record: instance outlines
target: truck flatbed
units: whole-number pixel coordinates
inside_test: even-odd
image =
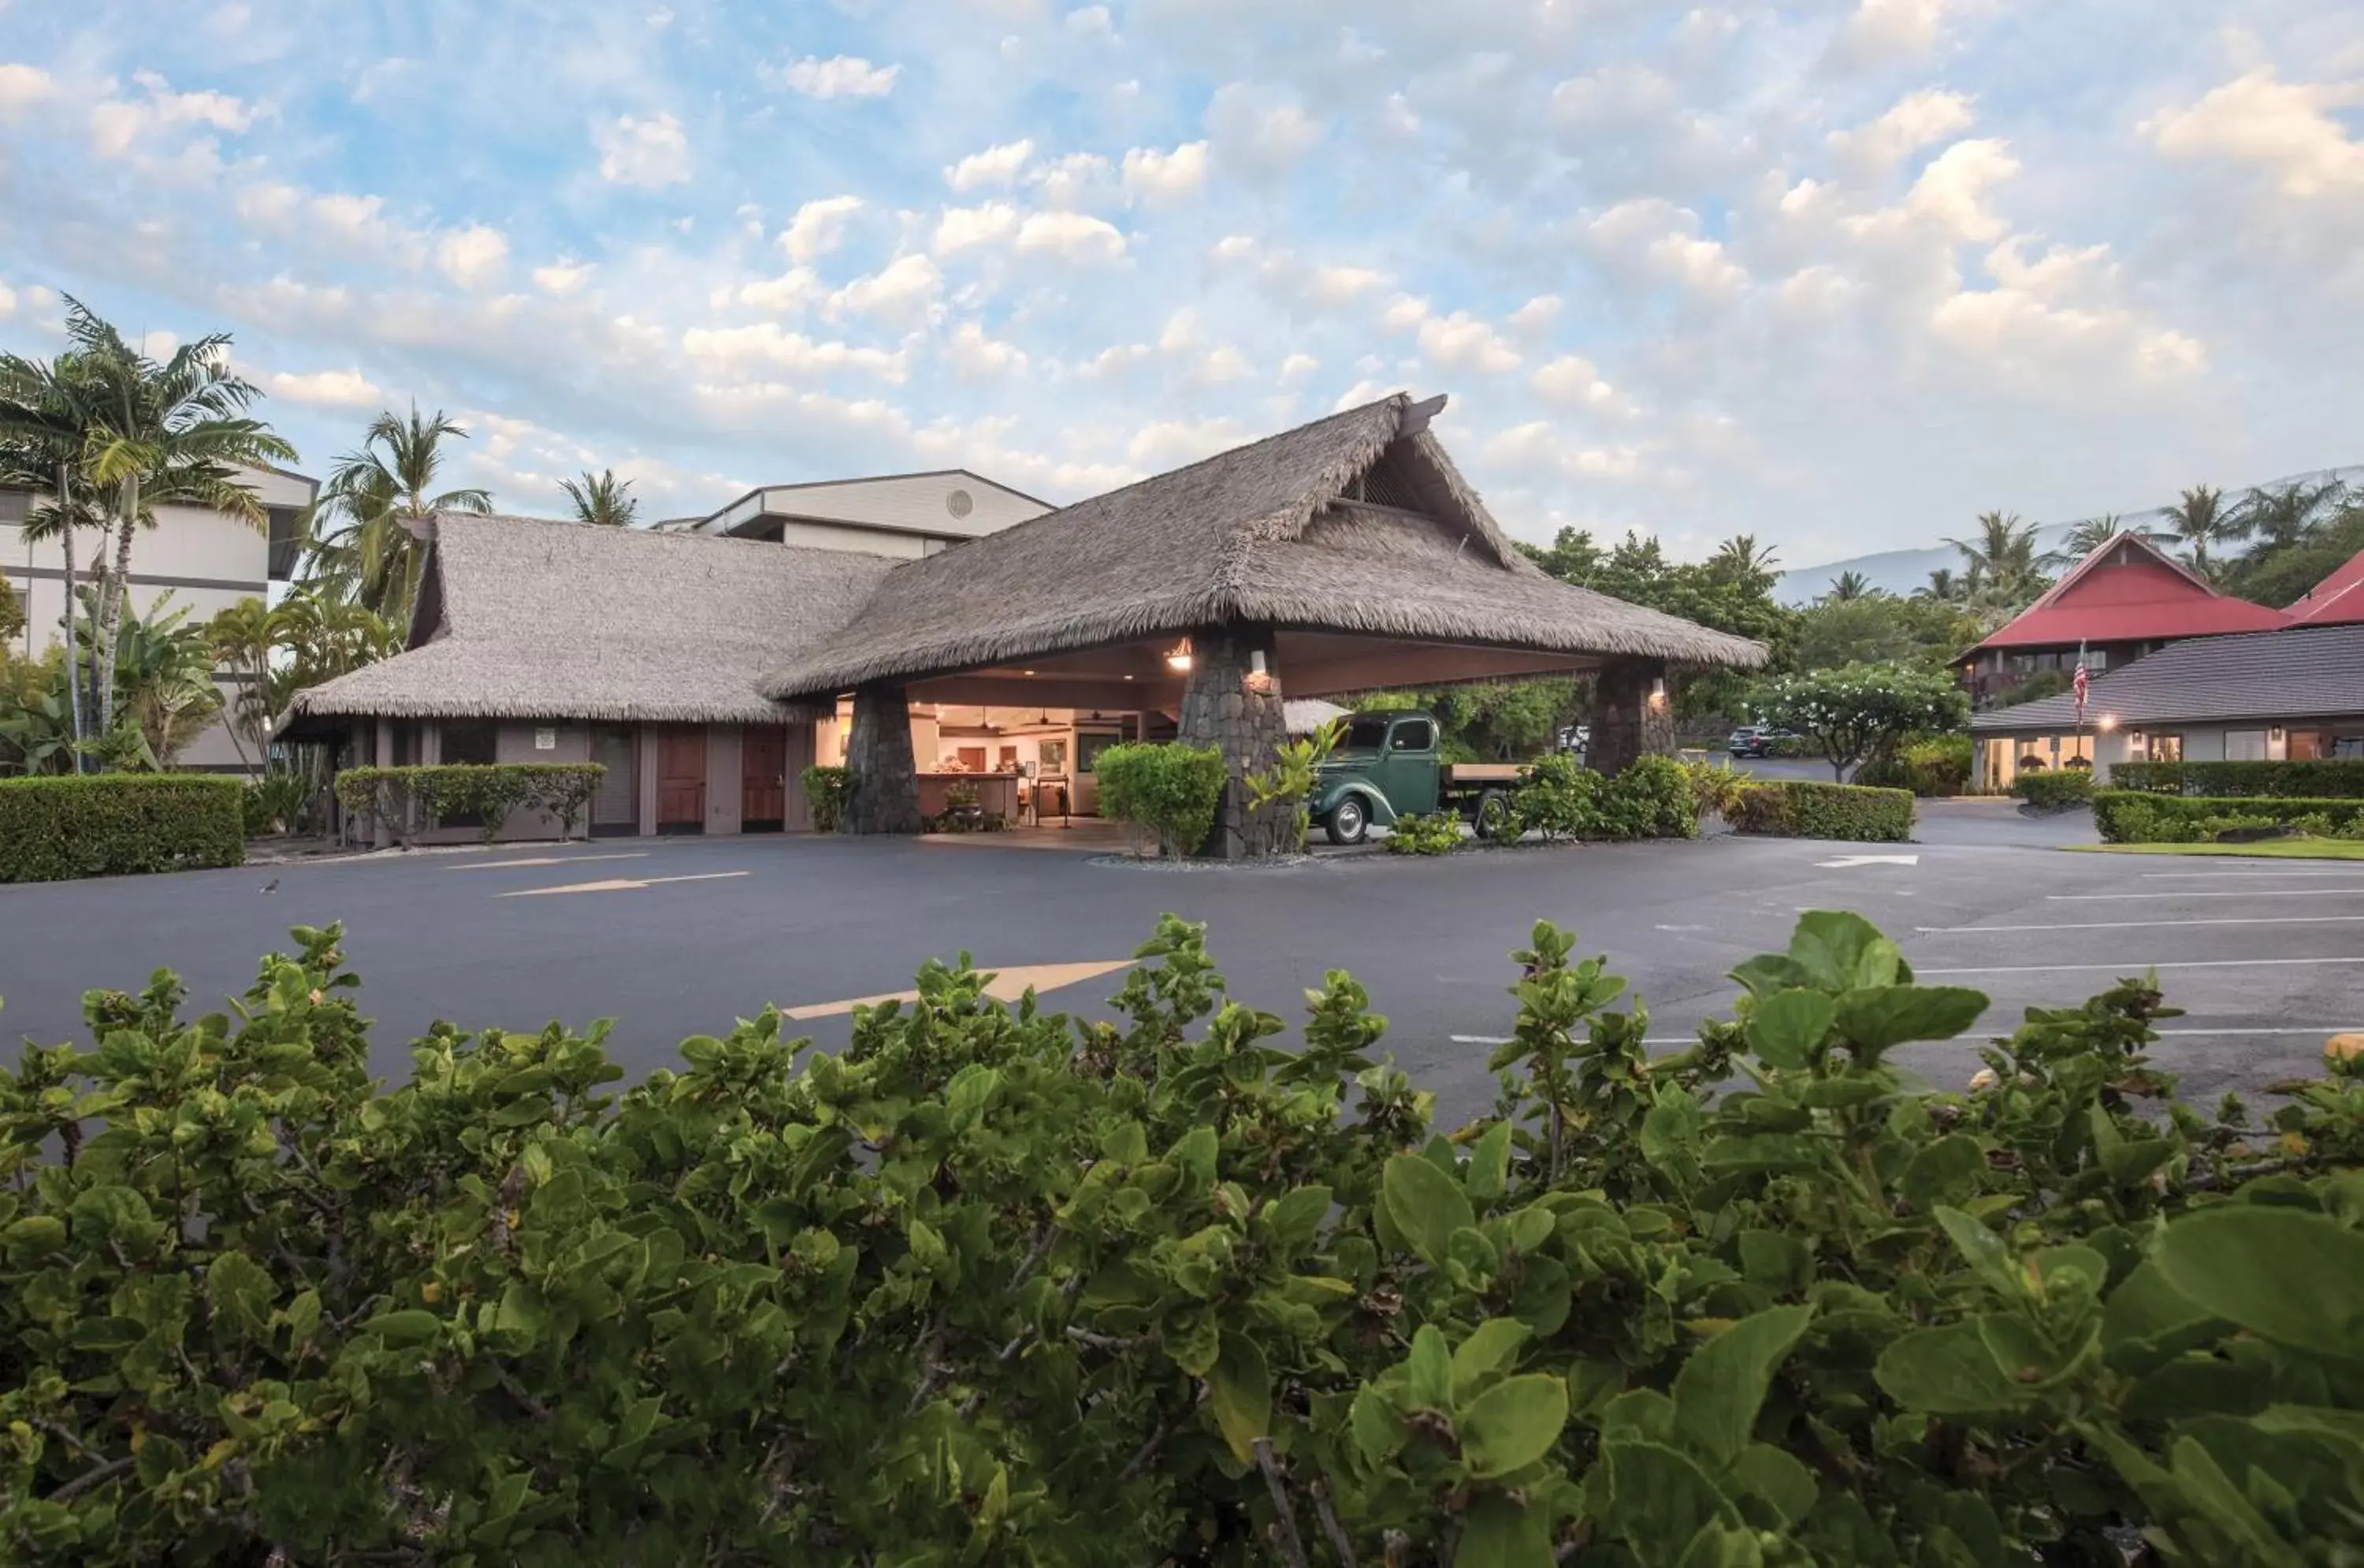
[[[1507,762],[1489,763],[1444,763],[1441,770],[1443,782],[1449,785],[1489,784],[1498,785],[1517,785],[1523,764]]]

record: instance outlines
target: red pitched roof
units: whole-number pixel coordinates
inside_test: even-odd
[[[2287,625],[2324,625],[2364,622],[2364,550],[2359,551],[2283,612]]]
[[[2286,624],[2282,612],[2225,595],[2139,534],[2121,533],[2094,550],[2031,606],[1977,646],[1982,650],[2169,640],[2187,637],[2276,629]]]

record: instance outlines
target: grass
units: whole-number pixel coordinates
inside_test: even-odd
[[[2080,845],[2068,847],[2085,852],[2364,861],[2364,840],[2308,837],[2300,837],[2240,843],[2156,843]]]

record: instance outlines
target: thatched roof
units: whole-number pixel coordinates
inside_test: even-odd
[[[772,667],[760,684],[779,698],[824,698],[870,681],[915,678],[1237,623],[1589,655],[1640,655],[1687,663],[1758,666],[1764,646],[1556,581],[1518,553],[1425,426],[1434,407],[1396,395],[1041,517],[895,570],[854,620]]]
[[[448,513],[437,517],[410,651],[300,693],[280,728],[330,716],[572,718],[630,722],[755,722],[779,719],[784,710],[756,689],[757,675],[850,619],[896,562],[872,555],[731,539],[519,517]]]

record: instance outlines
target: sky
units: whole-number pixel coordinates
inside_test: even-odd
[[[489,487],[502,510],[560,512],[562,477],[612,466],[653,517],[713,511],[754,484],[956,466],[1063,503],[1396,390],[1451,396],[1436,430],[1513,535],[1637,529],[1693,559],[1735,531],[1774,542],[1790,566],[1957,534],[1990,507],[2055,521],[2364,458],[2364,6],[2337,0],[1802,0],[1781,6],[1616,0],[0,0],[0,348],[51,354],[67,294],[157,345],[221,330],[307,473],[324,474],[381,407],[449,411],[471,432],[453,480]]]

